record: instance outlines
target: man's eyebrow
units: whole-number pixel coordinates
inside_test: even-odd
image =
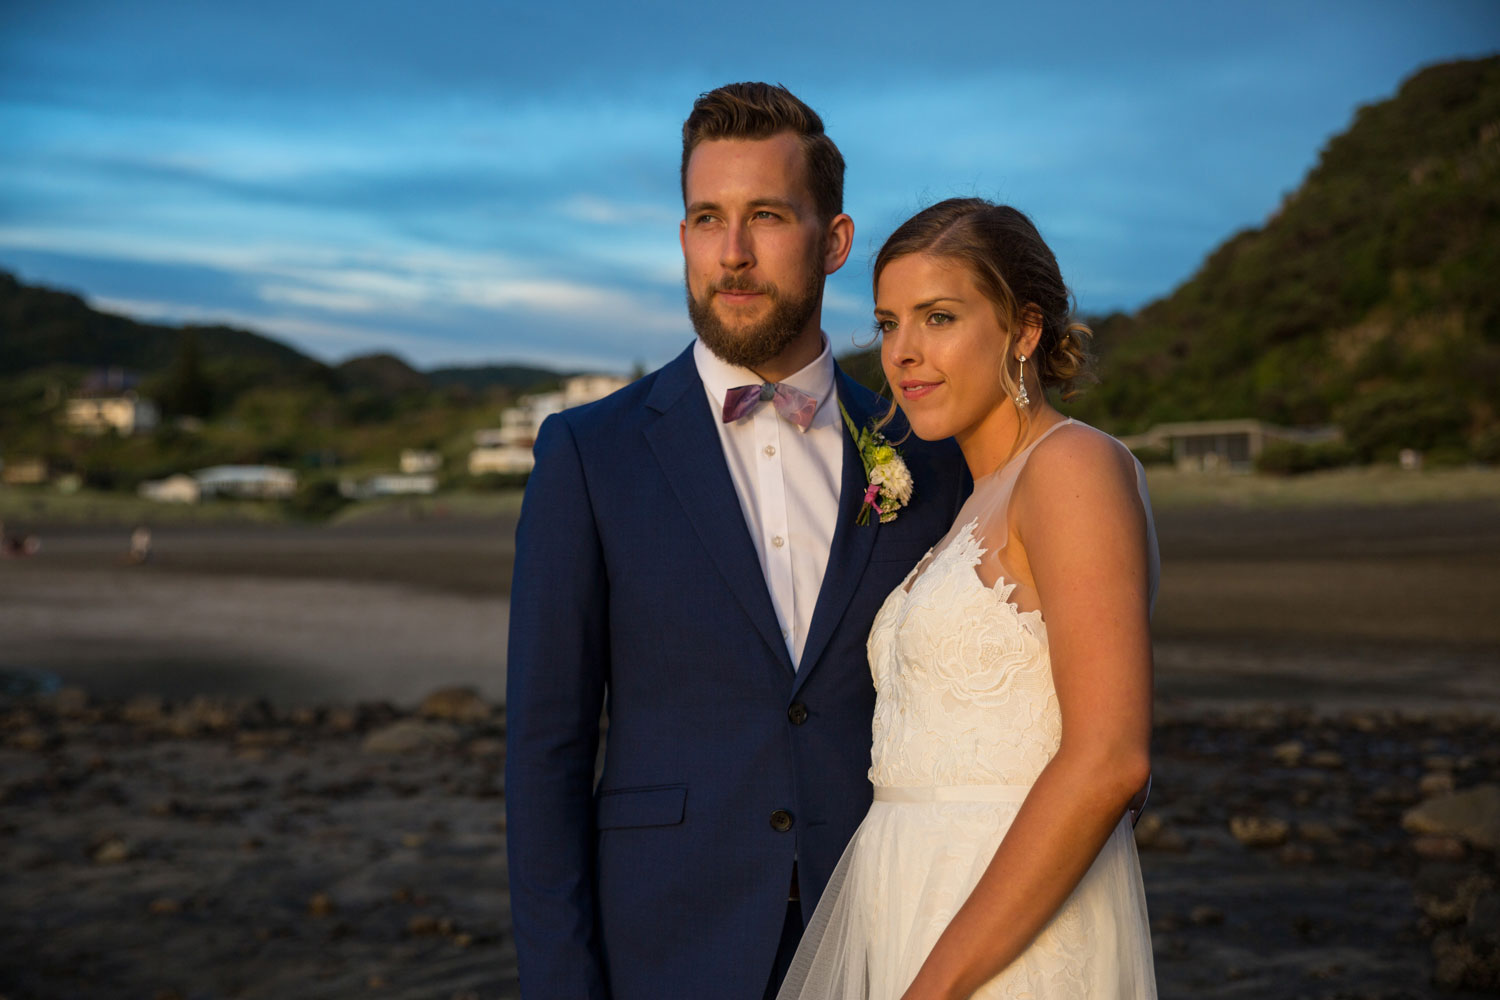
[[[768,208],[776,208],[789,212],[795,213],[797,209],[796,205],[785,199],[773,197],[763,197],[753,199],[747,204],[751,209]],[[691,215],[703,212],[713,212],[720,211],[721,207],[718,203],[710,201],[696,201],[686,206],[686,214]]]

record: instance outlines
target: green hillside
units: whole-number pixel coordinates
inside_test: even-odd
[[[1437,456],[1500,458],[1500,157],[1500,57],[1433,66],[1412,76],[1392,99],[1359,109],[1349,129],[1329,142],[1315,168],[1263,227],[1238,233],[1211,254],[1197,273],[1171,295],[1130,316],[1115,315],[1096,323],[1103,381],[1069,409],[1118,433],[1138,430],[1160,421],[1251,416],[1283,424],[1338,423],[1361,459],[1386,458],[1401,446],[1429,449]]]

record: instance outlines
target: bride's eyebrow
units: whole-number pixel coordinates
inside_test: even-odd
[[[918,311],[927,309],[941,302],[952,302],[958,304],[963,304],[963,299],[958,297],[948,296],[941,296],[923,302],[917,303],[913,308]]]

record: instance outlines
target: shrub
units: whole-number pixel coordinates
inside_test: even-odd
[[[1255,460],[1255,467],[1258,472],[1273,475],[1289,476],[1352,464],[1356,458],[1354,451],[1342,442],[1328,442],[1309,444],[1294,442],[1276,441],[1267,443]]]

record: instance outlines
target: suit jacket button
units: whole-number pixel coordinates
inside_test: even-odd
[[[787,832],[793,825],[793,817],[788,811],[779,809],[771,813],[770,822],[772,828],[778,832]]]
[[[801,725],[808,719],[808,712],[806,706],[800,702],[793,702],[789,708],[787,714],[791,723],[795,725]]]

